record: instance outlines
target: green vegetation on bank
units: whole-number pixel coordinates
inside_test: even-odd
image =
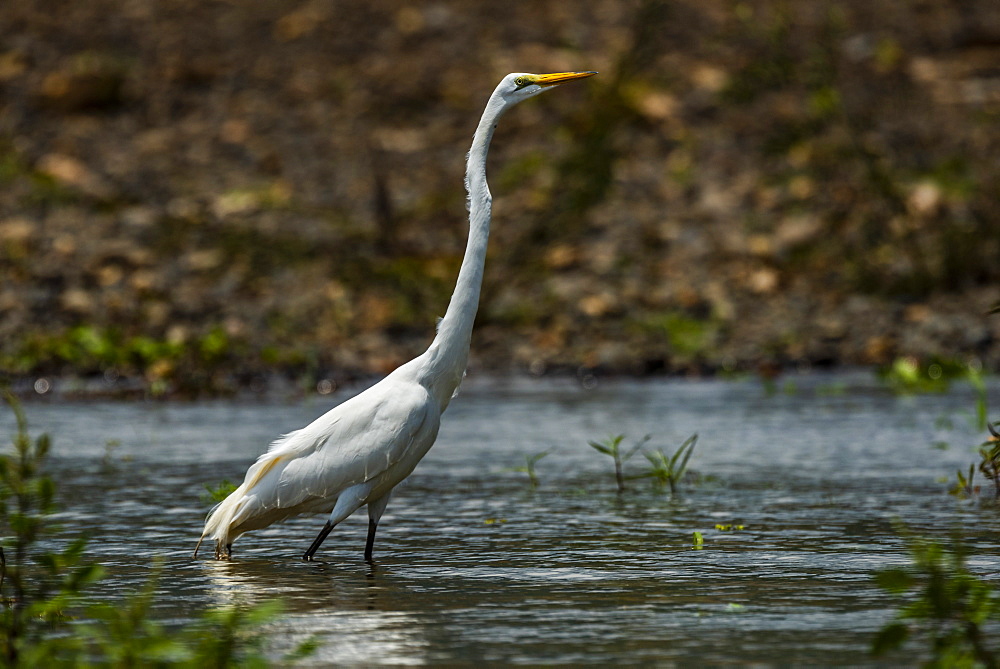
[[[50,444],[48,434],[31,440],[25,415],[16,399],[4,389],[3,397],[15,415],[17,428],[11,449],[0,454],[0,528],[5,536],[0,544],[0,658],[5,667],[161,666],[166,667],[266,667],[274,661],[264,652],[268,637],[260,632],[265,624],[275,621],[282,610],[279,602],[271,601],[251,606],[236,606],[205,610],[181,629],[170,629],[152,617],[151,608],[163,569],[162,563],[140,591],[128,595],[123,601],[92,603],[105,572],[100,565],[86,558],[87,536],[60,542],[62,548],[51,548],[55,527],[51,517],[57,510],[58,484],[44,472]],[[310,654],[316,646],[310,639],[279,660],[286,665]]]
[[[915,642],[921,642],[930,649],[917,651],[922,655],[929,654],[931,660],[924,666],[937,667],[978,667],[993,668],[998,666],[996,643],[986,635],[985,625],[1000,618],[1000,594],[992,584],[970,572],[966,566],[967,553],[957,538],[948,548],[932,541],[922,539],[904,531],[910,554],[910,565],[881,570],[876,575],[876,581],[881,588],[902,601],[896,616],[881,629],[873,640],[873,653],[877,656],[905,647],[913,649]]]

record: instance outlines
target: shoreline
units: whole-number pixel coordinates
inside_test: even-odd
[[[751,379],[758,381],[765,393],[787,392],[803,380],[830,378],[837,379],[865,377],[892,393],[945,392],[954,383],[968,382],[968,374],[960,367],[942,368],[934,362],[922,367],[915,358],[903,358],[890,367],[865,365],[819,366],[801,365],[785,368],[765,366],[754,369],[635,374],[590,369],[558,370],[536,374],[526,369],[505,371],[480,369],[469,372],[461,388],[467,388],[486,385],[519,386],[534,383],[553,384],[586,391],[612,386],[617,383],[668,382],[739,382]],[[2,384],[19,400],[31,402],[151,401],[156,402],[240,401],[255,400],[270,402],[354,394],[380,381],[384,374],[359,374],[348,376],[320,375],[311,380],[276,371],[266,375],[255,376],[249,383],[228,385],[224,391],[193,393],[177,392],[167,388],[156,391],[151,383],[137,376],[109,378],[100,375],[78,376],[20,376],[4,379]],[[992,376],[974,359],[967,368],[982,378]]]

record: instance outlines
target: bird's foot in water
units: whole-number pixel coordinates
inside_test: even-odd
[[[232,556],[232,544],[227,544],[224,549],[218,547],[215,552],[215,559],[219,561],[227,561],[231,560]]]

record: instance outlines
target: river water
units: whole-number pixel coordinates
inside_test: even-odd
[[[268,629],[275,654],[313,635],[322,645],[307,664],[748,664],[876,665],[868,652],[874,633],[892,617],[898,602],[877,588],[871,576],[876,569],[909,563],[905,544],[893,524],[900,520],[916,534],[944,539],[960,528],[971,551],[970,569],[995,581],[1000,573],[996,507],[946,494],[957,468],[967,469],[984,434],[974,428],[974,392],[962,383],[943,394],[901,396],[889,392],[867,372],[787,377],[769,394],[758,380],[605,380],[588,390],[569,380],[471,379],[446,413],[437,444],[394,496],[378,530],[373,567],[362,560],[367,518],[363,511],[336,528],[311,564],[298,560],[325,520],[310,516],[243,536],[235,545],[233,562],[215,562],[209,550],[190,558],[209,504],[203,486],[227,478],[236,482],[272,438],[309,422],[351,393],[292,401],[171,403],[29,402],[25,407],[33,433],[48,432],[54,439],[52,463],[64,505],[59,519],[68,535],[84,530],[94,537],[88,553],[110,573],[97,587],[102,597],[124,596],[143,585],[157,556],[165,562],[154,615],[177,623],[207,606],[282,598],[287,612]],[[695,431],[700,437],[689,465],[701,478],[685,482],[675,497],[644,479],[635,479],[618,495],[611,461],[586,444],[622,432],[627,445],[650,433],[648,447],[672,451]],[[538,488],[516,467],[541,450],[550,452],[537,463]],[[637,454],[624,468],[632,476],[648,469],[646,459]],[[889,661],[910,664],[919,645]],[[9,435],[13,418],[4,411],[0,428]],[[1000,400],[1000,386],[991,384],[992,406]],[[692,533],[700,532],[705,543],[695,549]]]

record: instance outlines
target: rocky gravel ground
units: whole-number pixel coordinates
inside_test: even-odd
[[[988,313],[1000,300],[1000,6],[993,1],[633,1],[500,3],[288,2],[94,1],[84,3],[19,0],[0,9],[0,375],[36,389],[38,379],[88,378],[76,387],[127,393],[200,394],[261,387],[285,379],[302,388],[388,371],[426,347],[451,290],[465,242],[463,158],[483,102],[507,71],[600,70],[600,75],[522,105],[502,121],[491,156],[494,229],[471,366],[478,371],[593,374],[705,373],[848,365],[885,366],[900,358],[1000,368],[1000,316]]]

